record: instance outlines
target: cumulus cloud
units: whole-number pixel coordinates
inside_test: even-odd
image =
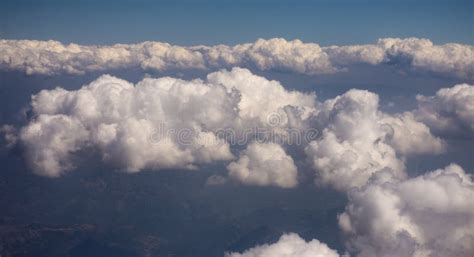
[[[273,143],[255,143],[255,142],[248,145],[246,149],[241,154],[239,159],[235,162],[230,163],[227,167],[229,173],[229,177],[244,184],[264,186],[265,185],[272,185],[287,188],[295,187],[298,183],[297,178],[297,169],[291,156],[287,155],[284,150],[280,145]]]
[[[303,121],[305,113],[314,108],[314,95],[286,91],[278,82],[270,81],[252,74],[247,70],[236,68],[231,71],[222,71],[209,75],[206,81],[197,80],[187,81],[167,77],[158,79],[147,78],[135,85],[111,76],[105,75],[75,91],[69,91],[59,88],[52,90],[44,90],[32,97],[31,105],[34,118],[19,131],[18,139],[25,146],[27,159],[37,174],[55,177],[74,167],[71,158],[73,154],[85,149],[97,149],[103,160],[123,170],[134,172],[144,169],[181,168],[195,168],[197,164],[233,159],[229,143],[218,135],[220,129],[229,128],[236,132],[237,136],[250,136],[242,130],[254,126],[258,126],[280,131],[291,125],[287,117],[277,124],[268,124],[266,116],[271,113],[281,113],[285,116],[284,108],[290,106],[301,110],[299,119]],[[257,101],[268,96],[267,91],[276,96],[273,101]],[[287,181],[285,186],[292,184]]]
[[[474,46],[450,43],[442,45],[435,45],[430,40],[414,38],[403,39],[394,38],[380,39],[377,43],[386,49],[386,62],[399,63],[408,62],[413,69],[444,74],[449,74],[464,78],[472,79],[474,75]]]
[[[74,168],[70,161],[70,154],[80,149],[88,141],[88,132],[81,122],[66,115],[56,115],[54,116],[39,116],[38,119],[31,123],[26,127],[22,129],[20,136],[21,141],[27,146],[25,156],[34,169],[37,174],[54,177],[59,176],[62,171]]]
[[[474,132],[474,86],[467,84],[461,84],[448,88],[439,89],[434,96],[417,95],[418,109],[414,111],[416,118],[429,126],[434,131],[441,134],[456,135],[465,135],[472,136]]]
[[[345,46],[333,46],[323,49],[330,57],[331,63],[341,66],[362,63],[374,65],[383,64],[381,63],[396,65],[400,67],[417,71],[429,72],[462,78],[472,79],[474,75],[473,67],[474,65],[474,46],[468,45],[456,44],[452,43],[441,45],[436,45],[428,39],[410,38],[403,39],[395,38],[378,39],[377,44]]]
[[[304,43],[298,39],[289,41],[279,38],[267,40],[260,39],[253,43],[241,44],[233,46],[224,45],[183,47],[159,42],[145,42],[137,44],[119,44],[107,46],[65,44],[55,41],[13,40],[0,40],[0,67],[7,69],[22,70],[29,74],[82,73],[89,71],[103,70],[130,67],[140,67],[144,69],[160,70],[179,69],[217,69],[238,66],[261,70],[281,70],[307,74],[328,74],[346,70],[349,66],[363,63],[372,65],[387,64],[393,64],[410,69],[437,73],[464,78],[473,78],[473,46],[456,44],[435,45],[427,39],[409,38],[405,39],[389,38],[377,40],[376,44],[322,47],[314,43]]]
[[[386,174],[381,175],[382,179],[378,178],[371,180],[366,186],[350,191],[349,196],[349,202],[344,213],[338,217],[340,226],[347,237],[349,249],[357,253],[361,257],[408,256],[472,256],[474,252],[474,200],[474,184],[471,177],[458,165],[452,164],[445,168],[433,171],[418,177],[405,180],[398,180]]]
[[[211,65],[219,67],[224,66],[234,65],[251,67],[255,67],[261,70],[277,69],[278,70],[287,70],[307,74],[332,73],[338,71],[331,64],[327,55],[318,44],[310,43],[304,43],[299,40],[288,41],[281,38],[275,38],[267,40],[260,39],[253,43],[238,45],[232,47],[223,45],[212,47],[195,47],[194,49],[202,51]]]
[[[282,235],[276,243],[272,244],[267,244],[256,246],[241,253],[226,253],[224,257],[337,257],[342,256],[337,253],[337,251],[330,249],[326,244],[322,243],[315,239],[307,242],[296,234],[292,233]]]
[[[310,143],[305,150],[317,174],[317,183],[330,185],[341,191],[347,191],[354,187],[358,187],[364,185],[372,175],[381,170],[389,170],[400,178],[405,177],[403,156],[415,154],[431,154],[438,153],[444,150],[444,144],[440,139],[433,136],[425,125],[415,120],[410,113],[391,115],[379,111],[378,106],[379,99],[377,95],[368,91],[353,89],[341,95],[326,101],[320,105],[320,110],[316,117],[316,122],[321,129],[322,133],[320,138]]]
[[[176,167],[191,168],[196,163],[205,163],[217,160],[227,160],[233,158],[227,143],[222,142],[203,125],[210,126],[218,125],[237,114],[232,109],[235,97],[230,96],[225,88],[221,87],[212,88],[199,82],[188,82],[170,78],[154,79],[145,79],[135,86],[125,81],[106,75],[76,91],[67,91],[60,88],[42,91],[32,98],[32,107],[36,118],[20,131],[20,140],[25,145],[27,156],[35,171],[41,175],[58,176],[61,172],[71,168],[69,156],[78,150],[91,146],[100,150],[103,159],[121,168],[132,172],[147,168],[155,169]],[[169,135],[164,133],[187,128],[183,139],[178,135]],[[231,117],[215,115],[224,114]]]

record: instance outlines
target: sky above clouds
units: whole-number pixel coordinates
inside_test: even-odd
[[[367,0],[359,1],[339,0],[333,1],[325,0],[289,1],[283,0],[269,1],[226,0],[222,1],[210,0],[198,1],[182,0],[174,1],[130,0],[108,1],[93,1],[89,0],[71,1],[43,0],[38,1],[26,0],[7,0],[0,3],[1,37],[8,39],[23,39],[58,40],[65,43],[94,44],[135,43],[150,40],[166,42],[180,45],[215,44],[234,44],[251,42],[259,38],[283,37],[289,39],[298,39],[308,42],[317,42],[325,46],[335,44],[362,44],[374,42],[377,38],[392,37],[416,37],[429,38],[438,44],[452,42],[473,44],[472,1],[460,0],[411,1],[407,0],[393,0],[383,1]]]
[[[0,13],[0,168],[0,252],[0,256],[65,256],[348,257],[453,257],[474,255],[474,51],[472,29],[472,1],[360,1],[303,1],[295,3],[284,1],[176,1],[103,1],[20,1],[2,1]]]

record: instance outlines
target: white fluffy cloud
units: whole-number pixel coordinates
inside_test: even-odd
[[[474,65],[474,47],[470,45],[454,44],[434,45],[431,41],[426,39],[410,38],[403,39],[395,38],[387,38],[383,39],[379,39],[376,44],[364,45],[342,46],[332,46],[323,49],[330,57],[331,62],[336,65],[342,66],[363,63],[374,65],[384,63],[393,64],[417,71],[431,72],[464,78],[472,79],[474,75],[473,67]]]
[[[463,169],[457,165],[451,164],[445,168],[433,171],[421,176],[405,180],[398,180],[393,178],[377,179],[372,180],[364,187],[349,192],[349,203],[344,213],[339,216],[339,225],[348,238],[348,247],[362,257],[409,256],[423,257],[448,256],[474,256],[474,184],[471,177],[465,173]],[[388,174],[379,174],[383,177]]]
[[[412,69],[445,74],[457,75],[462,78],[468,78],[472,79],[474,75],[474,46],[457,44],[452,43],[441,45],[435,45],[430,40],[413,38],[401,39],[388,38],[379,40],[378,45],[382,45],[385,50],[385,60],[389,62],[398,63],[409,62]]]
[[[474,86],[467,84],[461,84],[448,88],[441,89],[433,96],[425,96],[419,95],[417,96],[418,108],[415,112],[417,119],[425,123],[436,132],[443,134],[460,135],[468,135],[473,136],[474,132]]]
[[[337,251],[330,249],[326,244],[322,243],[315,239],[308,242],[303,239],[296,234],[292,233],[282,235],[277,243],[260,245],[247,250],[242,253],[227,253],[224,257],[340,257]]]
[[[253,126],[266,127],[270,126],[275,128],[296,127],[301,127],[299,121],[308,119],[315,111],[316,97],[314,93],[307,94],[296,91],[288,91],[277,81],[270,81],[262,77],[254,75],[247,69],[235,68],[230,71],[223,70],[219,72],[212,73],[207,76],[208,83],[225,86],[229,90],[236,89],[241,96],[240,102],[238,103],[239,115],[245,122],[240,124],[245,128],[249,128]],[[287,107],[296,107],[298,113],[292,112],[293,109]],[[278,119],[274,122],[270,119],[275,116]]]
[[[107,46],[86,46],[74,44],[63,44],[57,41],[17,40],[0,40],[0,65],[4,68],[20,70],[24,71],[28,74],[50,74],[66,72],[66,73],[79,74],[89,71],[136,67],[164,70],[173,68],[180,69],[200,69],[204,68],[202,53],[186,48],[159,42],[146,42],[138,44],[119,44]]]
[[[27,157],[38,175],[57,176],[72,167],[69,158],[71,154],[87,147],[93,147],[99,149],[103,159],[121,168],[132,172],[147,168],[155,169],[176,167],[191,168],[194,164],[210,162],[216,160],[227,160],[233,157],[227,144],[221,141],[213,134],[207,131],[210,127],[221,124],[237,114],[232,108],[238,99],[229,95],[224,87],[214,87],[198,82],[188,82],[169,78],[155,79],[145,79],[135,86],[125,81],[106,75],[76,91],[67,91],[63,89],[45,90],[34,96],[31,104],[36,118],[20,131],[20,140],[25,145]],[[188,129],[190,133],[181,136],[164,134],[173,131],[180,132],[180,129]]]
[[[386,63],[404,66],[409,69],[432,72],[464,78],[472,78],[474,61],[473,54],[473,46],[457,44],[434,45],[430,40],[417,38],[397,39],[392,38],[380,39],[377,43],[366,45],[336,46],[322,47],[314,43],[304,43],[299,40],[288,41],[280,38],[266,40],[260,39],[253,43],[230,46],[225,45],[207,46],[181,47],[159,42],[147,42],[136,44],[119,44],[107,46],[85,46],[74,44],[65,44],[55,41],[13,40],[0,40],[0,68],[22,70],[29,74],[78,73],[101,70],[130,67],[140,67],[144,69],[162,70],[175,69],[216,69],[240,66],[262,70],[283,70],[306,74],[326,74],[346,70],[348,66],[363,63],[374,65]]]
[[[438,154],[444,152],[446,148],[446,143],[439,138],[432,135],[429,127],[423,123],[417,121],[412,112],[406,112],[402,114],[388,115],[384,115],[381,120],[382,124],[384,124],[383,129],[387,133],[385,138],[389,145],[390,145],[399,153],[406,156],[413,154]]]
[[[222,71],[209,75],[206,82],[199,80],[187,81],[171,78],[145,79],[136,85],[108,75],[103,76],[76,91],[69,91],[59,88],[52,90],[44,90],[32,97],[31,107],[35,117],[19,133],[19,140],[26,149],[26,156],[36,173],[54,177],[73,167],[71,160],[73,154],[83,149],[97,149],[103,160],[127,171],[134,172],[147,168],[151,169],[174,168],[194,168],[196,164],[222,160],[229,160],[233,158],[228,142],[218,137],[217,130],[229,128],[236,132],[237,136],[247,135],[242,130],[254,126],[267,127],[273,130],[283,130],[291,125],[287,117],[277,124],[268,124],[267,115],[280,112],[285,117],[284,107],[292,106],[302,110],[298,119],[303,120],[305,113],[314,109],[314,95],[286,91],[278,82],[270,81],[252,74],[247,70],[236,68],[231,71]],[[274,101],[257,101],[268,96],[267,91],[276,96]]]
[[[344,191],[364,185],[373,174],[382,170],[389,170],[401,178],[405,177],[403,156],[414,154],[440,153],[444,148],[444,144],[440,139],[433,136],[425,125],[415,120],[410,113],[394,115],[385,114],[378,110],[378,95],[364,90],[350,90],[344,94],[326,101],[320,105],[320,110],[316,118],[322,133],[321,138],[310,143],[306,148],[306,153],[312,163],[317,174],[317,182],[330,185],[339,190]]]
[[[272,185],[287,188],[295,187],[298,183],[297,178],[297,169],[291,156],[287,155],[284,150],[280,145],[273,143],[257,143],[255,142],[248,145],[246,149],[241,154],[239,159],[235,162],[230,163],[227,167],[229,173],[229,177],[244,184],[264,186],[265,185]]]

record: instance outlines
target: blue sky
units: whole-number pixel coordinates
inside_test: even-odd
[[[85,44],[129,43],[150,40],[162,41],[183,45],[210,44],[233,44],[254,41],[259,38],[283,37],[289,39],[299,38],[307,42],[317,42],[323,45],[368,43],[382,37],[419,37],[428,38],[437,43],[455,42],[473,44],[473,1],[452,0],[418,1],[374,1],[370,0],[360,1],[285,1],[181,1],[150,1],[146,0],[132,1],[82,1],[22,0],[12,1],[8,0],[0,2],[0,37],[6,39],[48,39]]]

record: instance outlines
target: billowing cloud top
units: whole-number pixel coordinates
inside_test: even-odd
[[[196,164],[233,158],[228,142],[219,137],[220,129],[228,129],[240,140],[246,140],[251,135],[244,133],[247,128],[257,127],[278,133],[291,126],[297,128],[301,121],[305,120],[314,109],[315,95],[286,91],[277,81],[270,81],[252,74],[247,70],[236,68],[231,71],[223,71],[210,74],[205,82],[200,80],[186,81],[167,77],[158,79],[145,79],[136,85],[109,75],[105,75],[76,91],[69,91],[59,88],[52,90],[44,90],[32,97],[31,105],[34,116],[30,123],[19,131],[19,141],[26,147],[26,156],[35,172],[39,174],[54,177],[73,167],[70,161],[70,155],[80,150],[89,148],[98,149],[104,161],[114,164],[117,168],[132,172],[136,172],[145,168],[155,169],[170,168],[194,168]],[[264,149],[281,155],[274,158],[281,158],[291,173],[296,171],[291,159],[284,154],[281,149],[269,146]],[[291,186],[295,185],[294,174],[285,182],[275,182],[282,186]],[[283,117],[273,124],[266,121],[273,113]],[[253,176],[245,182],[256,181],[257,175]],[[298,111],[287,110],[289,106],[295,107]],[[273,98],[268,98],[268,91]]]
[[[329,248],[326,244],[322,243],[315,239],[307,242],[296,234],[291,233],[280,236],[281,237],[276,243],[268,245],[269,244],[261,245],[257,246],[247,250],[242,253],[227,253],[224,257],[341,257],[336,251]]]
[[[295,187],[297,184],[297,169],[291,157],[286,154],[284,150],[280,145],[273,143],[268,143],[262,144],[254,142],[248,145],[247,149],[242,153],[238,161],[230,163],[227,167],[229,171],[229,176],[238,180],[245,184],[266,185],[274,185],[286,188]]]
[[[439,257],[444,256],[474,256],[474,184],[471,177],[458,165],[452,164],[445,168],[433,171],[421,176],[401,181],[388,178],[380,179],[375,179],[362,188],[350,192],[348,205],[345,212],[339,216],[339,224],[343,231],[348,237],[349,247],[358,253],[359,257],[417,256]]]
[[[378,110],[379,96],[366,90],[352,90],[326,101],[320,105],[321,109],[316,116],[317,125],[322,132],[320,138],[311,142],[306,148],[306,153],[313,164],[318,176],[317,182],[330,185],[341,191],[347,191],[354,187],[363,186],[373,174],[383,170],[388,170],[398,177],[402,178],[406,176],[404,160],[399,157],[414,154],[441,153],[444,149],[444,144],[442,140],[433,136],[427,126],[415,120],[411,113],[389,115]]]
[[[458,44],[435,45],[427,39],[409,38],[405,39],[389,38],[379,40],[374,44],[362,45],[322,47],[314,43],[304,43],[299,40],[288,41],[280,38],[266,40],[260,39],[253,43],[242,44],[233,46],[224,45],[184,47],[158,42],[147,42],[136,44],[119,44],[107,46],[65,44],[55,41],[13,40],[0,40],[0,68],[5,69],[20,70],[30,74],[81,73],[92,71],[131,67],[140,67],[144,69],[160,70],[179,69],[217,69],[238,66],[262,70],[276,69],[306,74],[326,74],[346,70],[348,66],[361,63],[373,65],[384,64],[396,64],[407,69],[426,72],[432,72],[456,77],[472,79],[474,74],[473,68],[474,64],[473,46]]]
[[[466,136],[472,136],[474,133],[474,85],[460,84],[450,88],[445,88],[441,89],[433,96],[427,96],[419,95],[417,96],[418,106],[419,106],[415,113],[417,118],[428,125],[436,132],[443,134]]]

